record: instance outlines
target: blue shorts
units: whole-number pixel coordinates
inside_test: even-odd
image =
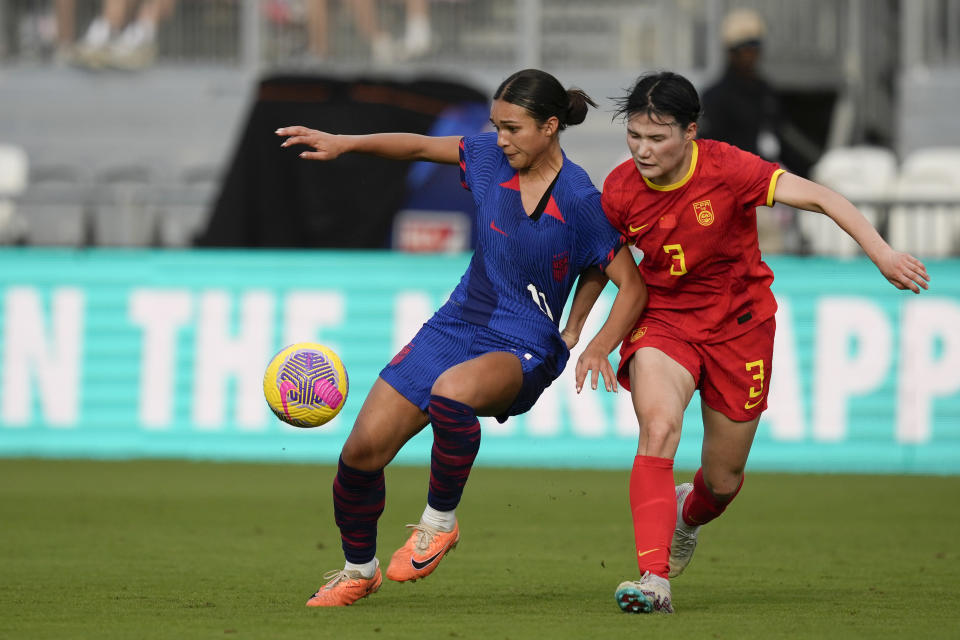
[[[561,373],[569,357],[569,352],[543,357],[511,338],[482,326],[470,323],[446,314],[438,313],[423,325],[416,335],[391,361],[380,373],[380,377],[423,411],[427,410],[433,384],[442,373],[453,366],[490,352],[506,352],[515,354],[521,363],[523,376],[522,386],[515,400],[506,412],[495,417],[502,423],[510,416],[521,414],[529,410],[543,392]]]

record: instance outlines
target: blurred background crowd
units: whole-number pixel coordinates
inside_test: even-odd
[[[565,133],[564,147],[600,187],[607,172],[627,155],[622,123],[612,121],[612,101],[639,73],[667,68],[691,77],[704,98],[703,136],[727,140],[838,190],[856,202],[894,245],[927,258],[960,255],[960,129],[953,113],[960,100],[960,0],[170,0],[0,0],[0,243],[44,246],[275,246],[389,248],[411,251],[461,251],[471,247],[470,202],[448,171],[414,165],[391,169],[366,158],[309,167],[279,147],[271,132],[280,125],[303,124],[336,132],[399,130],[449,134],[478,132],[486,126],[489,95],[502,79],[519,68],[540,67],[585,90],[602,105],[583,125]],[[851,256],[859,250],[817,216],[779,209],[759,217],[764,251]]]

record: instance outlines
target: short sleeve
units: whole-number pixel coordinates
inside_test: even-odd
[[[601,204],[601,195],[595,191],[582,199],[578,219],[577,242],[578,264],[580,270],[595,265],[604,270],[625,242],[625,237],[612,226]]]
[[[496,132],[486,132],[461,138],[459,146],[459,164],[461,185],[466,189],[475,193],[482,193],[487,185],[498,163],[502,157],[502,153],[496,143]]]
[[[754,154],[742,150],[731,145],[722,144],[723,151],[720,160],[722,166],[730,168],[735,166],[736,170],[725,172],[727,181],[736,195],[738,203],[743,210],[751,210],[758,206],[773,206],[773,195],[778,177],[784,172],[777,164],[765,160]]]
[[[611,225],[621,233],[625,231],[624,227],[621,202],[621,192],[619,174],[618,170],[611,173],[604,182],[604,187],[601,202],[602,208],[605,216]]]

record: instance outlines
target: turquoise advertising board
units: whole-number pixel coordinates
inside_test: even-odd
[[[153,457],[334,463],[365,395],[381,368],[453,289],[468,262],[467,256],[411,255],[384,252],[174,251],[49,250],[12,248],[0,250],[0,456],[115,458]],[[868,261],[775,257],[768,260],[776,275],[774,290],[780,306],[768,411],[764,415],[748,465],[756,470],[917,473],[960,473],[960,261],[930,262],[931,290],[919,296],[894,290]],[[574,392],[571,365],[531,412],[502,424],[485,419],[479,464],[551,467],[628,468],[636,451],[637,428],[628,393]],[[284,425],[271,415],[261,393],[262,374],[269,358],[286,343],[318,340],[340,353],[350,374],[350,393],[341,415],[324,427],[305,431]],[[676,466],[696,468],[702,433],[696,396],[688,412]],[[399,463],[426,464],[431,439],[426,429],[399,454]],[[583,335],[595,333],[614,295],[608,289],[592,315]]]

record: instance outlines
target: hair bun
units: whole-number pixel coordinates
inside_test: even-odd
[[[569,88],[567,92],[569,103],[564,124],[569,125],[576,125],[581,123],[585,120],[589,106],[597,107],[597,105],[584,91],[578,88]]]

